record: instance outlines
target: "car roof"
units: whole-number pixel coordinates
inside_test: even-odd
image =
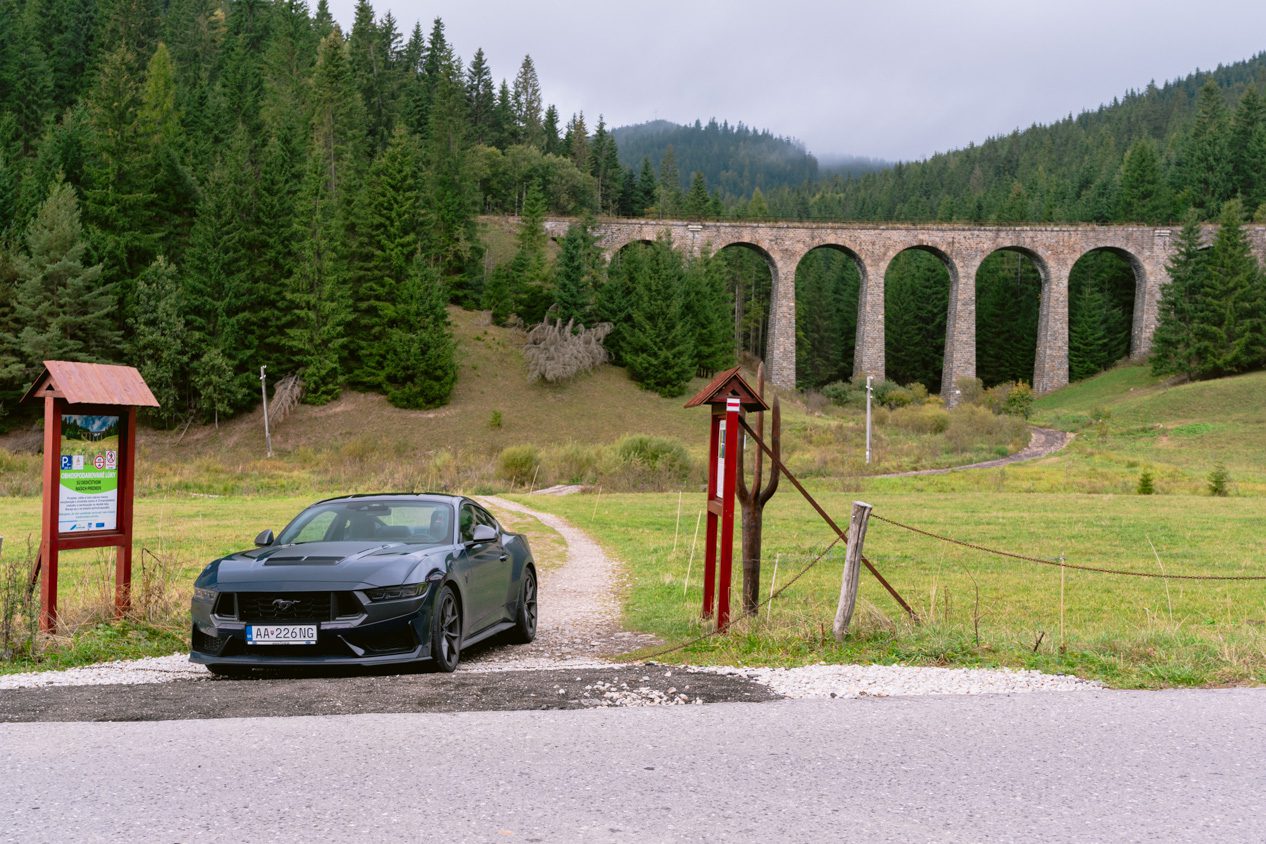
[[[376,500],[387,501],[412,500],[449,503],[456,504],[466,500],[465,496],[440,493],[426,493],[400,492],[398,493],[364,493],[333,497],[315,502],[313,506],[329,503],[348,501],[372,501]]]

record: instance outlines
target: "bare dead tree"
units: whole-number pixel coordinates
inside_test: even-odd
[[[271,407],[271,417],[274,424],[280,424],[293,409],[298,406],[302,398],[304,389],[304,383],[296,374],[290,374],[278,381],[274,391]]]
[[[523,352],[528,368],[530,381],[543,380],[550,383],[563,381],[602,365],[609,357],[602,343],[613,328],[610,323],[600,323],[590,328],[578,326],[571,320],[564,324],[559,318],[552,319],[547,315],[544,321],[530,329]]]
[[[742,527],[743,607],[745,612],[756,612],[760,600],[759,591],[761,560],[763,509],[779,488],[780,473],[775,466],[771,466],[768,483],[763,483],[764,453],[758,446],[754,448],[752,484],[748,486],[745,465],[745,449],[739,449],[737,471],[738,480],[736,492],[742,511]],[[775,460],[781,460],[780,402],[775,395],[772,406],[772,418],[769,444]],[[763,362],[757,369],[757,394],[764,398],[765,375]],[[764,412],[756,412],[753,426],[760,438],[764,439]]]

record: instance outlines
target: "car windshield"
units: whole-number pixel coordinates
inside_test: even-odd
[[[452,505],[446,502],[408,501],[341,501],[317,505],[305,511],[283,530],[277,541],[279,545],[337,541],[392,542],[437,544],[452,542]]]

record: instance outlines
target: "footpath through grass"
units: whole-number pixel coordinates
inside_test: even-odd
[[[920,615],[922,622],[914,625],[865,570],[852,634],[840,645],[831,636],[843,557],[842,543],[759,617],[666,659],[695,662],[785,665],[862,662],[965,666],[1007,666],[1076,674],[1126,688],[1266,682],[1266,582],[1203,582],[1151,580],[1066,571],[1062,583],[1058,569],[993,556],[930,540],[872,520],[866,544],[866,554]],[[1174,574],[1261,574],[1266,512],[1258,499],[1010,494],[821,493],[819,501],[845,526],[853,499],[864,498],[882,515],[954,537],[1042,558],[1065,557],[1069,562]],[[518,498],[534,507],[561,515],[588,531],[626,564],[628,578],[625,623],[675,644],[709,629],[698,620],[702,585],[703,526],[696,546],[694,535],[703,495],[683,495],[680,526],[677,530],[677,494],[649,494]],[[777,585],[785,582],[830,543],[831,532],[794,490],[785,485],[766,510],[761,595],[767,597],[777,562]],[[740,574],[736,572],[733,601],[738,601]]]

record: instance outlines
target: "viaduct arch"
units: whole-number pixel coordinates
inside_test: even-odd
[[[985,258],[999,250],[1017,251],[1032,259],[1043,279],[1033,383],[1035,393],[1046,393],[1068,384],[1069,273],[1081,257],[1094,250],[1109,250],[1124,257],[1135,271],[1135,301],[1131,340],[1131,358],[1147,355],[1156,326],[1161,292],[1169,279],[1166,267],[1174,233],[1171,229],[1146,226],[1047,225],[1011,226],[709,222],[625,219],[601,221],[592,229],[607,258],[634,241],[651,241],[666,231],[674,247],[693,255],[734,245],[751,246],[764,255],[771,268],[772,288],[766,362],[773,384],[793,390],[796,384],[795,279],[798,263],[814,248],[833,247],[851,255],[858,263],[861,276],[853,374],[885,377],[884,296],[885,273],[894,256],[913,247],[934,253],[946,263],[951,282],[947,316],[942,385],[947,392],[958,378],[976,376],[976,274]],[[1266,226],[1250,226],[1245,229],[1259,260],[1266,258]],[[546,229],[552,238],[564,236],[571,220],[547,220]]]

